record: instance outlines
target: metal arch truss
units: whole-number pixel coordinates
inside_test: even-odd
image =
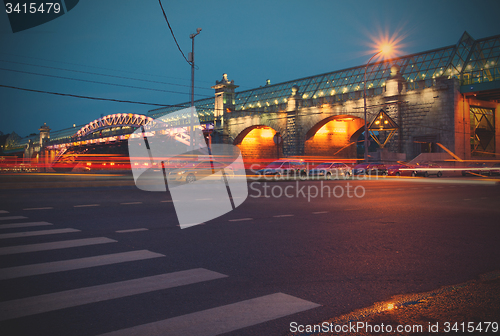
[[[97,131],[111,127],[128,126],[137,126],[135,127],[144,126],[155,121],[153,118],[142,115],[127,113],[121,113],[119,114],[108,115],[93,121],[81,128],[76,134],[77,137],[82,137]]]

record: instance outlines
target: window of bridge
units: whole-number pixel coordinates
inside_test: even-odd
[[[471,155],[474,156],[490,156],[495,154],[495,118],[494,109],[490,109],[481,107],[470,106],[470,133]]]

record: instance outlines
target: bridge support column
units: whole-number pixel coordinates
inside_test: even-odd
[[[283,138],[283,154],[287,157],[292,156],[303,155],[304,151],[304,143],[303,139],[300,139],[300,124],[298,118],[298,111],[301,105],[302,98],[298,92],[299,88],[298,86],[292,86],[292,96],[288,99],[286,123],[286,132]]]
[[[404,128],[401,107],[403,101],[402,97],[402,93],[406,91],[405,84],[406,86],[406,81],[401,74],[399,66],[395,65],[391,67],[391,74],[386,83],[385,104],[386,104],[385,111],[398,125],[399,127],[394,136],[394,141],[390,141],[388,145],[389,149],[393,152],[400,153],[404,153],[403,144],[403,130]]]
[[[212,143],[231,144],[229,123],[227,121],[230,113],[234,113],[235,109],[235,88],[240,87],[234,84],[234,80],[228,80],[227,76],[224,72],[222,79],[220,81],[216,81],[216,84],[210,88],[215,89],[214,124],[214,133],[212,136]]]

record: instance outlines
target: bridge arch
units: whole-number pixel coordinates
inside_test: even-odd
[[[269,126],[263,125],[253,125],[242,130],[234,139],[233,144],[239,147],[244,159],[248,162],[256,162],[261,160],[270,161],[278,158],[281,153],[281,144],[279,147],[275,144],[273,139],[277,131]]]
[[[83,137],[89,134],[108,128],[124,126],[133,126],[137,127],[142,126],[154,122],[154,119],[143,115],[128,113],[119,113],[105,116],[101,118],[95,120],[82,127],[76,134],[77,137]]]
[[[356,147],[357,139],[364,129],[364,119],[351,115],[334,115],[321,120],[308,130],[305,136],[304,154],[308,156],[317,156],[343,158],[357,158],[357,152]]]

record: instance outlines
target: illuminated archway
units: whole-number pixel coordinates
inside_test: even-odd
[[[273,138],[277,132],[273,128],[262,125],[257,125],[246,128],[234,140],[233,144],[239,147],[244,159],[247,161],[255,161],[263,159],[274,159],[278,158],[278,150],[280,151],[279,155],[281,155],[281,145],[277,146],[274,142]]]
[[[75,135],[79,137],[83,137],[91,133],[99,131],[104,129],[109,128],[120,126],[133,126],[137,127],[142,126],[154,122],[154,119],[151,118],[144,115],[141,115],[129,113],[119,113],[105,116],[101,118],[95,120],[82,127]]]
[[[340,115],[326,118],[314,125],[306,134],[306,139],[304,149],[305,155],[310,156],[345,158],[356,158],[356,144],[359,130],[364,127],[364,120],[358,117],[347,115]]]

